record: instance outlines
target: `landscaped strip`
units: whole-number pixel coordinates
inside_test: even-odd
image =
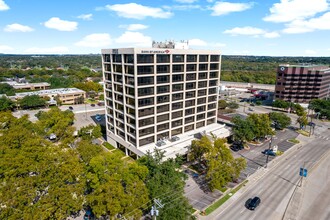
[[[246,180],[244,181],[235,188],[233,189],[228,193],[221,198],[210,206],[205,210],[205,214],[208,215],[218,208],[224,203],[234,194],[248,182],[248,180]]]
[[[292,143],[298,144],[299,142],[299,140],[295,139],[289,139],[288,141]]]

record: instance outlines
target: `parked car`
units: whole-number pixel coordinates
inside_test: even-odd
[[[238,143],[235,143],[231,145],[230,148],[234,151],[236,152],[245,148],[244,147],[242,144]]]
[[[267,149],[262,152],[262,153],[266,155],[275,156],[276,156],[276,153],[271,149]]]
[[[72,108],[74,107],[70,106],[67,108],[71,111],[74,109]]]
[[[96,115],[95,118],[96,121],[101,121],[102,119],[100,115]]]
[[[247,203],[247,208],[251,210],[255,210],[255,208],[257,208],[261,202],[261,199],[258,197],[254,197],[253,199],[249,199]]]
[[[91,104],[91,107],[95,107],[95,104]]]

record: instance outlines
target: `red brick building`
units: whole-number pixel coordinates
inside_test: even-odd
[[[275,90],[275,99],[277,99],[299,103],[307,103],[313,99],[319,99],[329,97],[330,87],[330,69],[328,66],[316,65],[290,65],[286,64],[284,65],[279,65],[277,72],[277,76]]]

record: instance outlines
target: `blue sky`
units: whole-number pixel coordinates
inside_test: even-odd
[[[85,0],[0,0],[0,53],[19,54],[79,54],[100,53],[100,48],[137,47],[150,47],[152,40],[160,41],[169,40],[188,40],[191,49],[212,49],[221,50],[224,55],[257,55],[280,56],[330,56],[330,0],[260,0],[256,1],[238,0],[226,0],[222,1],[206,0]]]

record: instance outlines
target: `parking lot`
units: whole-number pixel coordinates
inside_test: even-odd
[[[78,130],[83,127],[91,124],[96,125],[96,124],[100,124],[105,126],[105,118],[104,113],[105,115],[105,110],[99,110],[95,111],[91,111],[79,113],[75,113],[75,119],[74,124],[73,126]],[[97,121],[96,118],[97,115],[100,115],[100,121]]]
[[[269,140],[259,145],[256,145],[248,144],[250,149],[248,150],[244,149],[237,152],[233,152],[233,156],[237,157],[241,156],[247,160],[247,166],[245,170],[241,173],[240,179],[242,180],[247,178],[247,177],[266,165],[267,157],[267,155],[263,154],[262,151],[269,148]],[[299,134],[294,131],[289,129],[287,129],[283,131],[277,131],[277,132],[274,138],[273,138],[271,146],[277,145],[278,146],[278,150],[284,152],[291,148],[294,144],[287,141],[290,139],[295,139],[298,135]],[[268,162],[269,162],[275,158],[274,156],[269,156],[268,158]]]

